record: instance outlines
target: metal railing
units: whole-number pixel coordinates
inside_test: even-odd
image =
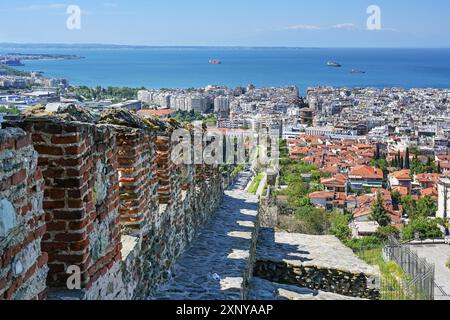
[[[427,262],[426,259],[419,257],[417,253],[408,246],[401,244],[398,240],[393,237],[390,237],[383,249],[383,256],[386,261],[394,261],[403,271],[407,276],[399,280],[399,283],[407,299],[418,300],[434,300],[435,276],[435,266]]]

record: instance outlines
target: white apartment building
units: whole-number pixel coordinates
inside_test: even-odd
[[[208,108],[208,102],[206,98],[201,96],[192,96],[187,99],[188,111],[192,111],[191,110],[195,112],[202,113],[206,112]]]
[[[230,109],[230,102],[228,97],[223,96],[219,96],[214,99],[214,112],[219,113],[228,113]]]

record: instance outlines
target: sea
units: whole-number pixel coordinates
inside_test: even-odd
[[[319,86],[352,87],[372,87],[381,89],[387,87],[420,88],[450,88],[450,49],[390,49],[348,48],[251,48],[172,47],[47,47],[34,47],[0,48],[0,53],[20,52],[28,53],[76,54],[85,58],[77,60],[49,61],[24,61],[25,66],[18,69],[30,71],[43,71],[45,76],[66,78],[72,85],[161,88],[181,88],[204,87],[208,85],[224,85],[230,87],[245,86],[252,84],[259,86],[278,86],[297,85],[303,94],[308,87]],[[327,67],[327,61],[335,61],[341,64],[341,68]],[[222,64],[214,65],[208,62],[212,59],[221,60]],[[366,74],[352,74],[351,70],[363,70]]]

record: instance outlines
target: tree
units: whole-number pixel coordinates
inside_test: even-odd
[[[403,229],[402,234],[402,238],[405,240],[414,240],[417,234],[421,239],[434,238],[442,237],[442,233],[436,221],[423,217],[419,217],[413,220]]]
[[[429,197],[424,197],[417,200],[414,199],[410,196],[405,196],[401,198],[401,203],[403,207],[404,213],[409,219],[413,220],[421,217],[426,218],[434,216],[437,210],[437,202],[433,198]]]
[[[409,148],[406,149],[405,162],[405,169],[410,169],[410,152]]]
[[[438,209],[438,203],[432,198],[428,196],[426,197],[420,198],[416,203],[416,216],[425,217],[434,217]]]
[[[380,149],[380,145],[377,143],[376,147],[375,160],[380,160],[381,158]]]
[[[325,210],[316,208],[305,207],[301,207],[296,210],[296,218],[301,221],[304,228],[303,233],[314,235],[324,235],[328,233],[330,228],[330,222],[328,218],[328,214]]]
[[[396,190],[392,192],[391,195],[392,200],[394,207],[398,207],[398,206],[401,202],[401,195],[399,191]]]
[[[334,212],[330,214],[329,219],[331,224],[330,233],[332,234],[342,241],[349,239],[351,235],[351,230],[348,225],[350,221],[351,217],[349,215],[338,213],[340,212]]]
[[[393,236],[397,238],[400,236],[400,230],[395,227],[391,225],[383,227],[381,227],[379,228],[375,234],[375,236],[381,240],[381,241],[385,241],[391,236]]]
[[[371,214],[370,216],[371,220],[376,221],[380,226],[384,227],[389,225],[391,221],[389,214],[389,213],[384,206],[384,203],[383,198],[380,192],[377,195],[376,199],[372,207]]]

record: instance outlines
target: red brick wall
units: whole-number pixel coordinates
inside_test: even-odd
[[[145,228],[147,223],[150,221],[154,222],[157,216],[159,202],[157,193],[158,181],[155,145],[155,134],[149,131],[121,127],[116,129],[117,131],[118,163],[121,205],[120,206],[120,222],[125,226],[134,229],[138,229]]]
[[[0,299],[36,299],[45,297],[46,291],[45,279],[48,271],[46,264],[48,257],[46,253],[41,251],[41,240],[46,230],[45,221],[45,215],[42,206],[43,178],[40,170],[37,166],[37,155],[31,146],[30,137],[20,129],[9,128],[0,132],[0,178],[0,200],[9,202],[13,207],[16,221],[12,228],[6,229],[7,233],[4,237],[0,236]],[[8,210],[3,206],[1,214],[4,223]]]
[[[48,287],[51,291],[50,298],[59,298],[66,295],[67,267],[75,265],[81,269],[82,290],[75,295],[81,298],[145,297],[170,274],[170,267],[186,245],[192,240],[199,225],[203,223],[214,210],[220,199],[222,183],[217,179],[220,175],[218,168],[201,165],[175,165],[171,160],[171,152],[175,146],[171,139],[171,132],[180,125],[170,120],[164,123],[146,124],[126,111],[121,111],[118,117],[110,117],[103,122],[112,124],[94,124],[61,120],[53,116],[31,116],[4,124],[9,127],[19,127],[29,133],[35,151],[29,143],[28,148],[35,156],[35,162],[39,169],[29,183],[31,189],[23,193],[26,200],[34,192],[42,196],[37,201],[41,206],[39,218],[33,217],[33,235],[44,253],[35,258],[36,268],[46,269],[47,255],[49,272],[46,278]],[[31,173],[22,168],[0,176],[6,178],[1,189],[8,189],[8,183],[19,184],[24,176],[29,177]],[[27,144],[26,140],[14,139],[0,144],[4,149]],[[5,285],[0,272],[0,288],[6,287],[11,298],[10,286],[16,287],[8,277]],[[28,211],[29,203],[21,198],[16,205],[22,211]],[[2,257],[0,266],[12,267],[11,259],[6,260]],[[28,243],[19,237],[14,239],[20,247]],[[123,258],[121,239],[126,245]],[[10,257],[18,250],[6,251]],[[130,249],[130,241],[136,243]],[[129,128],[129,121],[134,121]]]
[[[42,171],[45,182],[43,206],[46,214],[47,230],[43,239],[42,248],[49,256],[48,265],[50,269],[47,282],[50,287],[65,288],[67,278],[66,269],[73,264],[81,268],[82,286],[87,288],[111,267],[113,262],[121,259],[120,250],[119,195],[117,152],[114,135],[111,129],[105,126],[96,126],[81,123],[29,118],[25,121],[16,124],[31,133],[34,147],[39,154],[39,166]],[[96,186],[97,181],[103,182],[100,187]]]

